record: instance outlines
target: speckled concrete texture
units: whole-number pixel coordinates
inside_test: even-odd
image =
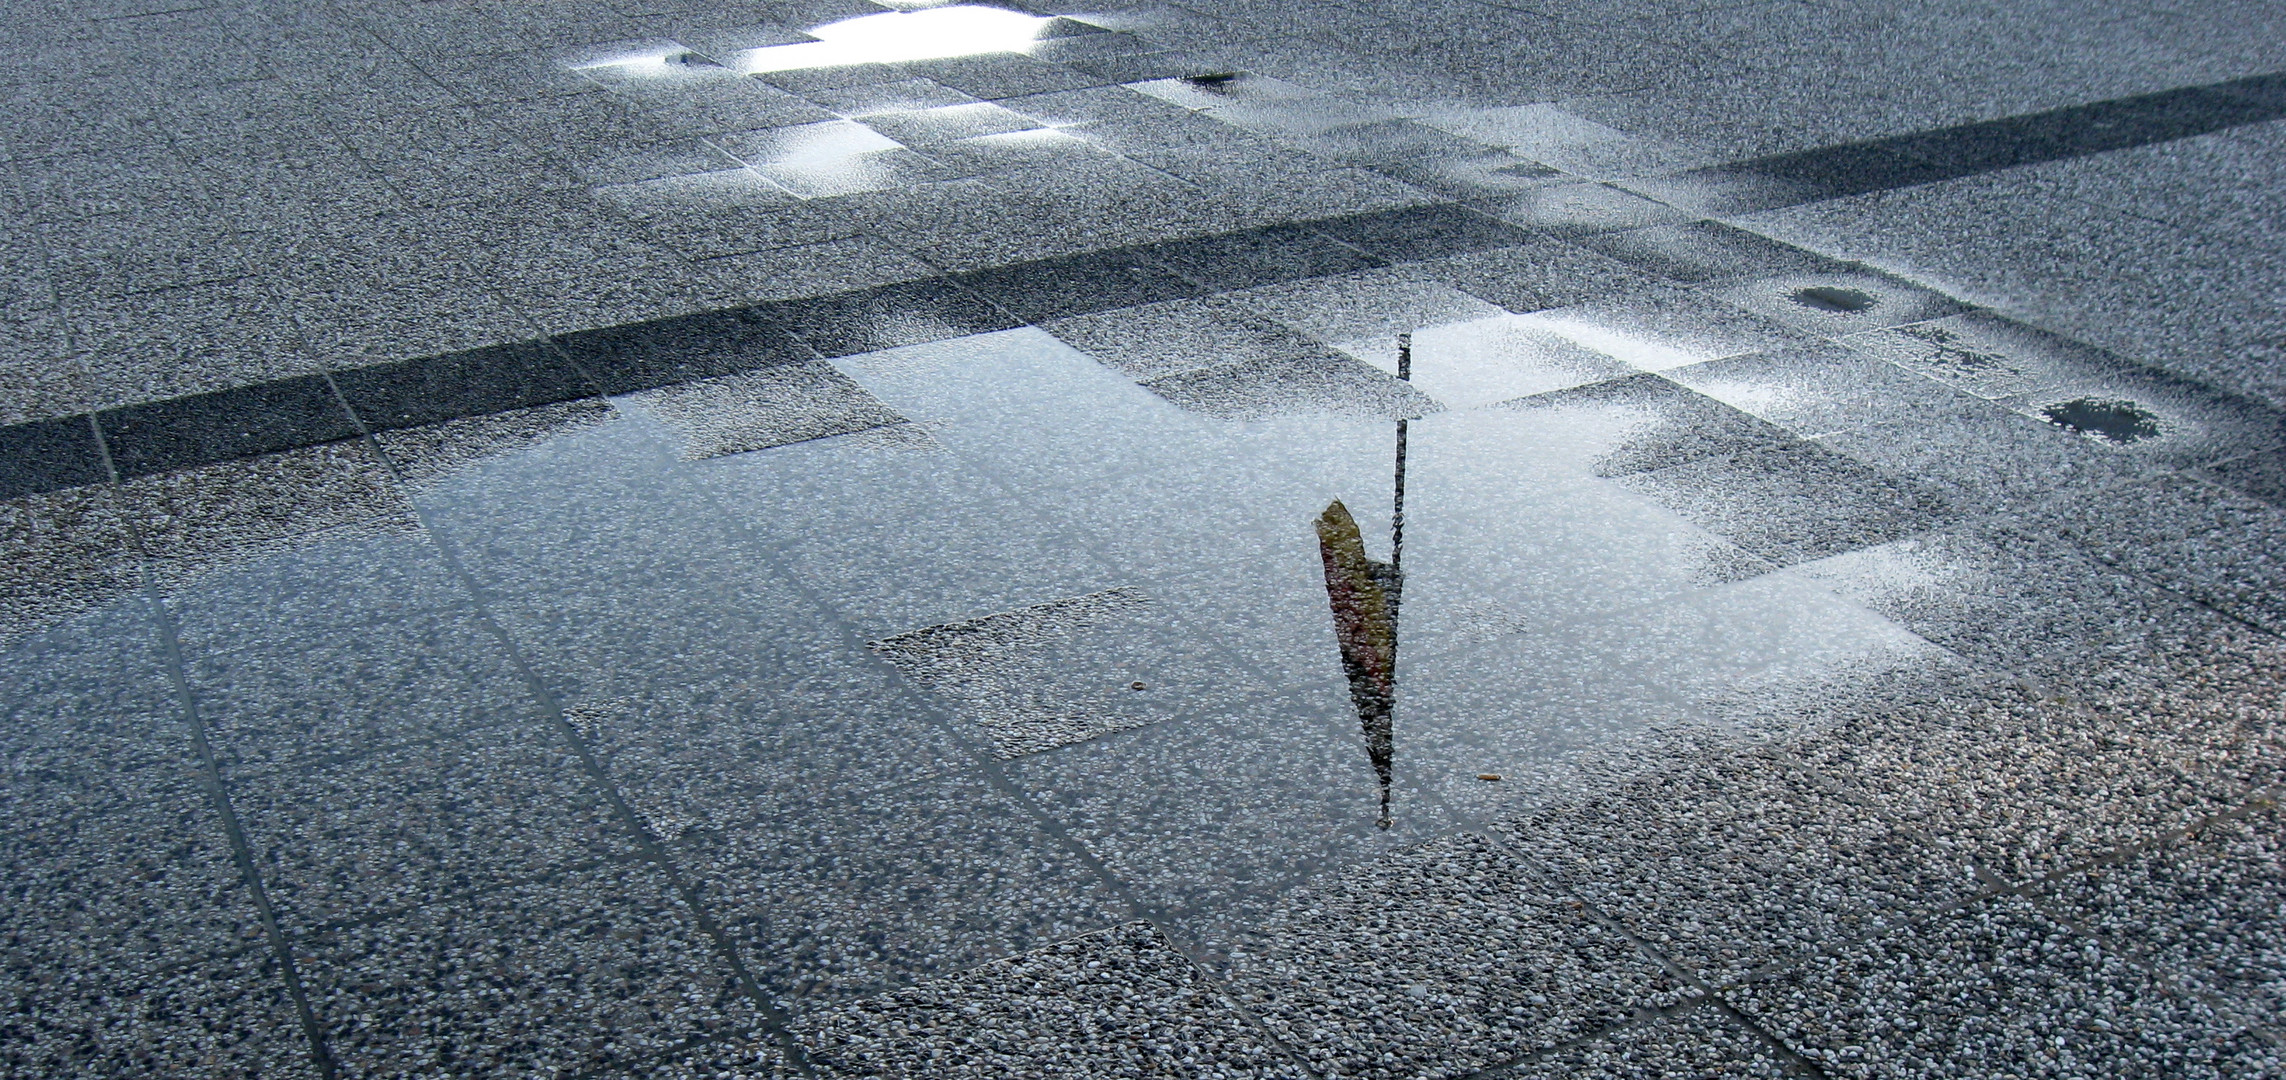
[[[2166,0],[2071,12],[2037,2],[1373,4],[1117,0],[1078,11],[1031,0],[378,0],[362,4],[105,0],[5,7],[1,34],[0,469],[0,1075],[35,1077],[1342,1077],[2286,1077],[2277,800],[2286,781],[2286,318],[2279,313],[2286,22],[2258,5]]]

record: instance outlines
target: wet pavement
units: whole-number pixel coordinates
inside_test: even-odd
[[[2189,1],[2070,13],[2039,4],[1131,5],[1092,10],[917,2],[223,5],[112,0],[67,11],[15,7],[0,32],[7,294],[0,296],[0,839],[0,1071],[10,1076],[1081,1077],[2286,1076],[2286,874],[2276,800],[2286,755],[2286,335],[2279,236],[2286,56],[2274,11]]]

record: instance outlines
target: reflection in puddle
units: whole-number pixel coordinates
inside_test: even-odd
[[[1387,829],[1392,825],[1390,804],[1394,762],[1393,722],[1396,688],[1397,633],[1403,586],[1402,559],[1408,421],[1399,419],[1396,426],[1396,438],[1391,561],[1383,563],[1368,556],[1359,526],[1347,507],[1336,498],[1315,522],[1338,648],[1379,788],[1378,828]],[[1411,335],[1398,336],[1398,377],[1409,381],[1411,374]]]
[[[856,121],[838,120],[787,127],[723,140],[722,145],[759,173],[804,198],[861,193],[895,185],[896,174],[891,153],[905,149],[903,145]]]
[[[978,5],[959,5],[908,12],[895,11],[837,21],[808,31],[818,41],[754,49],[737,56],[733,67],[746,73],[765,73],[868,64],[880,64],[1028,52],[1052,19]]]
[[[1316,521],[1328,593],[1341,659],[1379,786],[1380,812],[1377,824],[1385,829],[1391,826],[1390,799],[1393,771],[1393,720],[1398,612],[1402,586],[1397,565],[1373,560],[1366,553],[1359,526],[1344,505],[1336,499]]]

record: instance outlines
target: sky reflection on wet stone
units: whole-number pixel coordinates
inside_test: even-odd
[[[2282,1076],[2276,830],[2286,585],[2277,263],[2281,82],[2263,11],[2191,0],[2057,30],[2037,5],[1936,9],[1523,10],[1452,0],[1394,8],[1218,3],[1063,12],[917,0],[684,9],[594,4],[153,5],[112,0],[0,19],[4,197],[24,223],[0,247],[0,712],[0,1076],[435,1076]]]

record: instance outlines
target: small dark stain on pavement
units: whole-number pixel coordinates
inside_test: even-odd
[[[1811,286],[1795,290],[1790,296],[1797,304],[1817,310],[1835,313],[1856,313],[1865,311],[1873,307],[1877,301],[1877,297],[1861,290],[1831,286]]]
[[[2080,398],[2041,407],[2041,414],[2046,420],[2066,430],[2120,444],[2130,443],[2158,436],[2160,432],[2155,415],[2130,401]]]

